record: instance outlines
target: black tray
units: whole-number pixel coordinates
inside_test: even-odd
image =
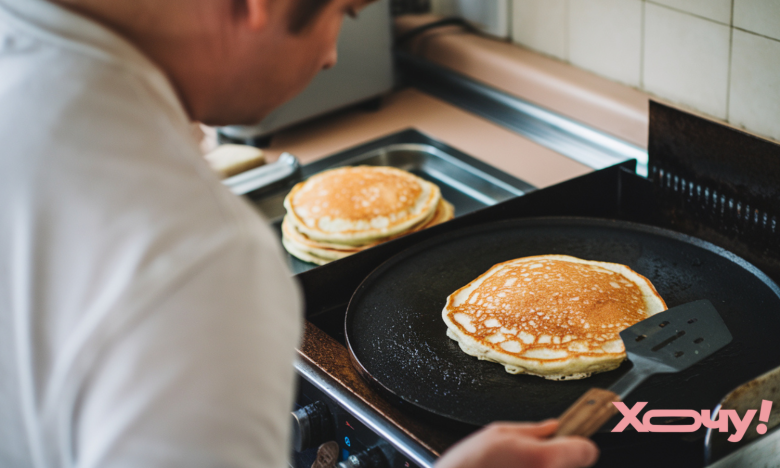
[[[373,141],[324,158],[304,166],[278,189],[270,193],[262,188],[243,194],[252,200],[281,236],[280,225],[285,212],[283,205],[284,198],[294,184],[322,171],[335,167],[359,165],[390,166],[408,171],[438,185],[444,198],[454,205],[456,217],[469,213],[536,190],[533,186],[415,130],[409,129]],[[289,256],[290,267],[295,274],[311,269],[317,266]]]

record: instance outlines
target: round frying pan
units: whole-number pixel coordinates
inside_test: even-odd
[[[345,321],[346,339],[353,363],[362,376],[392,400],[435,415],[476,427],[498,420],[540,420],[558,416],[590,387],[607,388],[631,367],[627,362],[616,370],[573,381],[549,381],[535,376],[507,374],[501,365],[477,359],[462,352],[456,342],[448,338],[441,313],[447,296],[500,262],[531,255],[560,254],[627,265],[651,281],[670,307],[700,299],[708,299],[715,305],[734,337],[731,345],[684,372],[652,376],[626,399],[630,407],[636,400],[649,402],[646,409],[706,409],[714,407],[723,396],[738,384],[780,364],[780,289],[762,272],[744,260],[708,242],[663,229],[633,223],[587,218],[534,218],[488,224],[447,233],[417,245],[388,260],[365,279],[351,298]]]

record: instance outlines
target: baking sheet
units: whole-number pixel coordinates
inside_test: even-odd
[[[250,198],[281,235],[281,221],[285,213],[283,202],[284,198],[294,184],[325,170],[338,167],[359,165],[390,166],[408,171],[439,186],[444,198],[454,205],[456,217],[469,213],[536,190],[532,185],[505,173],[454,148],[450,147],[415,130],[406,130],[339,153],[302,167],[299,175],[290,179],[284,187],[271,193],[258,191],[259,195],[251,192],[244,195]],[[291,269],[296,274],[317,266],[288,255]]]

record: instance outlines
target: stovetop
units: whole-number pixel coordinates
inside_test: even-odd
[[[438,455],[475,429],[444,424],[399,403],[387,400],[362,380],[352,366],[344,341],[344,313],[352,293],[367,275],[386,260],[410,246],[442,233],[469,226],[506,219],[546,216],[578,216],[625,220],[672,229],[704,239],[739,255],[755,265],[776,282],[780,281],[780,231],[777,215],[780,211],[780,185],[772,182],[780,173],[780,146],[661,105],[652,103],[650,158],[650,179],[636,176],[633,162],[623,163],[538,191],[472,212],[449,222],[381,245],[348,258],[297,275],[305,292],[307,324],[297,369],[308,380],[316,380],[376,432],[380,432],[420,466],[430,466]],[[617,438],[601,434],[593,437],[603,450],[598,466],[625,466],[628,459],[632,466],[702,466],[703,436],[701,432],[683,435],[626,433]],[[740,382],[780,365],[780,355],[745,363]],[[742,174],[757,169],[745,169],[754,158],[760,165],[754,184]],[[736,148],[750,148],[750,154],[726,154]],[[706,143],[709,153],[702,155],[698,148]]]
[[[473,432],[474,428],[442,423],[408,407],[389,401],[365,383],[352,366],[344,340],[344,315],[350,294],[372,269],[408,246],[421,241],[410,237],[401,242],[384,245],[367,252],[372,259],[352,257],[326,268],[312,270],[299,276],[307,292],[308,314],[306,337],[300,351],[303,360],[322,371],[371,407],[381,419],[397,427],[411,438],[419,451],[436,457],[457,441]],[[652,184],[634,174],[630,163],[606,169],[482,210],[452,221],[438,229],[432,229],[419,238],[428,238],[442,232],[486,222],[523,217],[550,216],[583,216],[641,221],[644,214],[634,206],[642,201],[641,193],[652,188]],[[636,434],[626,434],[619,444],[607,439],[601,443],[602,455],[599,466],[623,466],[627,457],[633,455],[639,446],[662,443],[675,451],[686,466],[695,466],[701,459],[701,437],[692,441],[647,434],[637,440]],[[647,459],[648,466],[655,466],[663,460]],[[332,284],[334,278],[338,278],[339,286]],[[329,291],[324,296],[320,291]]]

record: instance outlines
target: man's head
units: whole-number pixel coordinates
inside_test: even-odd
[[[336,62],[336,43],[344,16],[357,14],[370,0],[54,0],[94,18],[123,35],[140,48],[169,75],[192,119],[216,125],[258,122],[274,109],[300,92],[320,70],[332,67]]]

